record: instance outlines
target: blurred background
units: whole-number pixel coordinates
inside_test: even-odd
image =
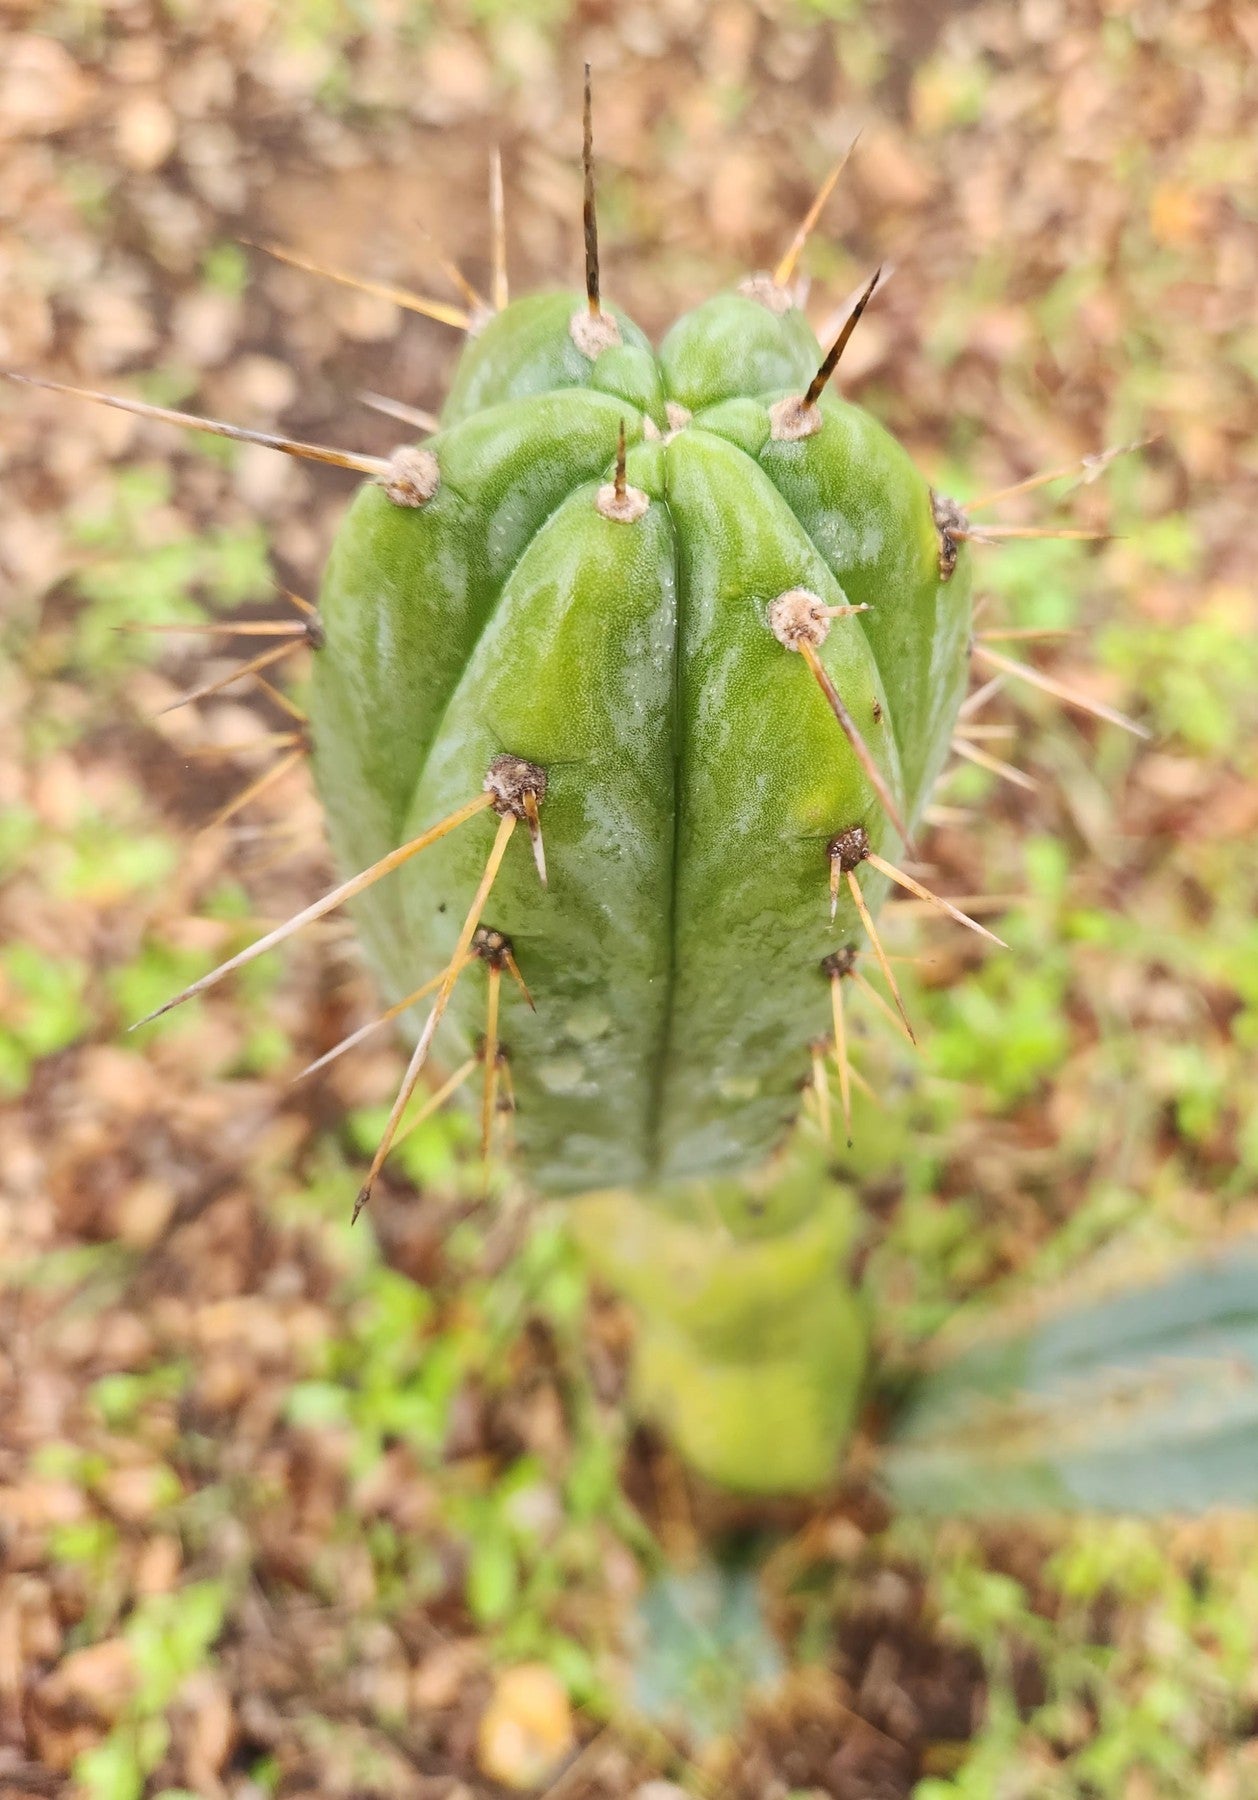
[[[239,659],[222,639],[147,637],[118,626],[283,614],[277,581],[311,597],[350,478],[7,383],[0,401],[0,1789],[6,1795],[467,1798],[533,1785],[556,1800],[693,1795],[858,1800],[1258,1795],[1258,1529],[1252,1520],[986,1528],[891,1518],[862,1473],[785,1529],[761,1587],[797,1673],[737,1731],[704,1747],[626,1704],[620,1630],[657,1543],[683,1560],[704,1537],[707,1515],[664,1449],[624,1419],[625,1318],[589,1287],[556,1214],[507,1189],[485,1203],[470,1123],[443,1115],[415,1134],[353,1234],[348,1211],[401,1065],[384,1035],[302,1087],[291,1076],[374,1009],[349,932],[330,924],[135,1038],[125,1025],[329,884],[317,813],[299,762],[221,824],[214,818],[273,764],[292,717],[257,683],[156,716]],[[985,624],[1074,633],[1014,649],[1083,693],[1136,713],[1155,733],[1147,746],[1012,683],[981,714],[1032,792],[966,766],[948,776],[925,853],[945,893],[992,896],[1009,957],[897,904],[887,915],[895,949],[925,956],[909,985],[925,1048],[912,1060],[870,1014],[857,1051],[884,1104],[856,1121],[863,1266],[891,1362],[968,1303],[1065,1282],[1090,1259],[1119,1268],[1254,1224],[1258,1164],[1258,623],[1253,536],[1258,510],[1258,7],[1189,0],[993,0],[962,6],[833,0],[393,0],[8,0],[0,9],[0,363],[361,451],[387,452],[400,432],[357,396],[439,406],[459,333],[262,255],[258,242],[459,304],[433,239],[483,291],[489,282],[488,160],[502,146],[512,290],[580,281],[580,61],[594,63],[604,291],[657,335],[678,310],[780,256],[826,170],[861,135],[803,261],[820,327],[882,261],[894,269],[844,356],[841,385],[902,436],[934,484],[963,499],[1112,445],[1155,438],[1096,482],[1028,495],[1004,516],[1114,532],[1108,543],[1026,539],[978,551]]]

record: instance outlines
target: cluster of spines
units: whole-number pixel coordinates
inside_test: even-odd
[[[497,1113],[512,1110],[509,1057],[500,1035],[501,977],[509,973],[530,1008],[534,1005],[509,938],[482,921],[514,828],[526,824],[541,885],[548,881],[540,815],[548,784],[545,770],[505,750],[490,762],[480,793],[273,929],[136,1022],[145,1025],[334,911],[462,824],[491,809],[499,826],[450,959],[443,969],[300,1071],[312,1075],[432,994],[431,1005],[353,1211],[357,1218],[391,1149],[482,1068],[481,1150],[488,1160]],[[825,845],[832,924],[845,883],[893,1001],[894,1010],[858,967],[858,948],[850,943],[823,958],[819,969],[831,988],[832,1038],[810,1045],[815,1093],[824,1134],[830,1138],[827,1056],[836,1064],[847,1139],[851,1144],[852,1088],[869,1086],[849,1058],[843,983],[855,985],[913,1045],[917,1040],[855,871],[865,863],[929,906],[1003,948],[1003,941],[967,913],[873,850],[865,824],[858,821],[837,830]],[[126,628],[281,640],[181,697],[162,711],[214,696],[238,680],[251,677],[292,719],[292,728],[210,753],[274,747],[279,758],[216,813],[203,830],[226,824],[296,767],[310,751],[308,719],[267,677],[296,652],[323,647],[323,627],[312,603],[284,590],[298,618]],[[156,420],[266,447],[372,478],[396,506],[424,507],[441,486],[439,458],[427,447],[403,443],[388,458],[330,448],[37,376],[9,372],[10,377]],[[466,301],[464,308],[321,264],[279,244],[255,246],[299,269],[363,291],[471,335],[508,302],[502,168],[496,152],[491,163],[492,300],[486,301],[435,245],[438,264]],[[911,850],[911,835],[882,773],[817,653],[835,619],[868,610],[865,606],[829,606],[805,588],[780,594],[767,611],[767,626],[779,643],[806,663],[901,841]],[[985,731],[968,720],[1010,678],[1029,682],[1056,699],[1142,736],[1142,726],[992,646],[996,641],[1057,633],[992,629],[975,635],[970,649],[991,678],[966,701],[951,746],[958,755],[1019,786],[1035,786],[1030,777],[974,742]],[[961,504],[932,492],[941,581],[954,574],[960,546],[1031,537],[1095,539],[1106,535],[1081,529],[972,524],[973,513],[1073,474],[1092,480],[1114,457],[1140,445],[1124,445],[1036,475]],[[486,1024],[479,1046],[403,1124],[459,976],[477,961],[486,968]],[[585,305],[570,321],[572,339],[591,360],[620,338],[616,319],[602,307],[593,163],[590,70],[586,65],[583,118]],[[879,267],[859,294],[804,392],[778,401],[769,412],[773,439],[804,439],[822,428],[819,400],[883,274]],[[847,159],[850,148],[827,175],[774,272],[748,277],[740,290],[781,313],[794,303],[791,286],[799,258]],[[649,498],[626,482],[626,429],[622,420],[612,479],[599,488],[594,504],[606,518],[631,525],[646,513]],[[362,402],[425,433],[436,430],[433,414],[368,392]],[[683,429],[689,415],[670,403],[669,429]]]

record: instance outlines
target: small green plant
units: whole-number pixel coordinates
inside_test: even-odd
[[[169,1745],[171,1732],[165,1715],[184,1680],[203,1665],[221,1629],[229,1597],[224,1583],[210,1580],[185,1585],[178,1593],[147,1596],[132,1612],[123,1633],[134,1672],[134,1694],[122,1718],[101,1743],[77,1758],[75,1778],[93,1800],[139,1800]]]

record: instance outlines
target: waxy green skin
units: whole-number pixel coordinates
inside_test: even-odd
[[[656,352],[620,313],[621,342],[589,360],[568,329],[585,300],[554,293],[514,303],[466,348],[432,451],[441,484],[424,506],[398,506],[375,484],[361,489],[335,544],[319,604],[327,639],[315,662],[312,714],[315,770],[337,855],[347,872],[367,865],[475,796],[494,757],[509,752],[546,770],[541,818],[551,881],[541,890],[524,828],[516,830],[483,917],[510,938],[537,1012],[505,982],[501,1028],[515,1093],[514,1137],[527,1175],[542,1195],[586,1196],[575,1215],[594,1262],[635,1302],[641,1324],[635,1394],[703,1474],[742,1491],[811,1491],[827,1481],[858,1401],[866,1359],[866,1321],[841,1277],[849,1209],[823,1172],[740,1190],[720,1180],[765,1164],[797,1116],[814,1040],[829,1035],[831,998],[821,959],[863,933],[845,886],[830,922],[828,840],[862,822],[874,848],[894,858],[899,839],[803,658],[779,642],[768,623],[772,602],[793,588],[870,611],[836,619],[818,653],[911,827],[945,758],[965,683],[971,615],[966,556],[944,583],[929,489],[896,442],[862,410],[826,393],[820,431],[792,442],[774,439],[770,408],[805,391],[822,353],[803,315],[733,293],[683,317]],[[364,894],[358,919],[389,998],[399,999],[447,964],[498,824],[484,813]],[[468,1054],[484,1028],[486,974],[478,963],[462,974],[437,1047],[447,1061]],[[628,483],[650,502],[632,522],[599,510],[624,422]],[[885,884],[864,868],[861,889],[875,910]]]
[[[422,508],[397,507],[374,485],[361,489],[333,551],[320,603],[328,642],[316,661],[313,721],[316,772],[339,859],[358,869],[477,793],[491,758],[505,750],[543,766],[550,782],[542,814],[551,885],[541,892],[522,829],[510,849],[484,918],[509,935],[539,1010],[507,996],[503,1026],[518,1103],[516,1138],[527,1171],[548,1195],[709,1175],[763,1162],[795,1117],[811,1039],[826,1032],[829,998],[820,959],[861,932],[847,896],[829,925],[827,840],[861,820],[877,848],[894,855],[899,843],[803,659],[777,642],[766,621],[772,600],[795,586],[872,611],[835,621],[820,655],[908,819],[918,817],[946,749],[964,684],[970,613],[965,563],[942,584],[928,488],[897,444],[862,410],[825,395],[822,431],[793,443],[772,440],[769,405],[806,387],[822,354],[801,314],[727,294],[681,319],[656,355],[621,314],[622,342],[589,361],[567,328],[585,302],[562,293],[516,302],[468,346],[432,449],[442,473],[438,493]],[[372,958],[395,999],[438,970],[451,951],[496,825],[491,815],[464,827],[373,890],[359,914]],[[621,420],[629,443],[628,478],[652,503],[632,524],[601,516],[594,501],[611,472]],[[450,1055],[483,1027],[483,976],[471,970],[451,1006]],[[679,431],[669,428],[668,400],[693,414]],[[882,888],[861,874],[872,906]]]
[[[839,1278],[854,1236],[855,1200],[829,1179],[820,1153],[792,1159],[789,1170],[750,1180],[726,1180],[643,1199],[621,1190],[595,1195],[574,1204],[576,1232],[589,1260],[633,1305],[637,1327],[632,1389],[636,1409],[655,1420],[703,1474],[742,1492],[810,1492],[825,1483],[854,1420],[866,1365],[868,1322],[865,1305]]]

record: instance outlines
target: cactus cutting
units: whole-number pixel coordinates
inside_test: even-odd
[[[1258,1570],[1258,604],[1250,539],[1258,492],[1253,204],[1258,69],[1237,8],[1140,1],[880,9],[857,0],[308,0],[54,5],[6,18],[0,103],[0,770],[0,1792],[100,1800],[490,1800],[991,1800],[992,1796],[1245,1800],[1254,1774]]]
[[[895,890],[1004,950],[974,910],[923,881],[917,841],[940,773],[954,753],[1023,788],[1031,778],[984,747],[972,716],[994,683],[1025,681],[1113,726],[1144,734],[1140,724],[998,648],[1004,633],[977,631],[972,600],[976,552],[1014,537],[1095,538],[1096,532],[986,522],[989,509],[1072,472],[1059,467],[963,503],[935,491],[892,435],[840,392],[844,353],[881,284],[875,271],[823,343],[803,312],[798,264],[843,166],[835,165],[779,263],[685,313],[656,345],[603,294],[588,70],[583,127],[585,289],[508,298],[500,165],[492,167],[493,296],[487,301],[449,265],[463,308],[355,277],[276,244],[261,247],[294,269],[386,298],[466,335],[440,416],[373,395],[372,404],[420,433],[385,457],[327,448],[27,375],[23,379],[170,423],[244,440],[366,477],[339,527],[316,604],[290,594],[296,615],[234,628],[274,642],[184,702],[311,657],[308,709],[274,738],[279,760],[214,817],[228,820],[308,755],[341,881],[151,1012],[156,1019],[340,908],[349,907],[387,1005],[303,1070],[312,1075],[384,1027],[406,1032],[410,1058],[352,1209],[357,1219],[403,1137],[447,1102],[475,1109],[485,1165],[507,1164],[535,1196],[568,1202],[579,1241],[638,1316],[636,1400],[704,1477],[746,1493],[813,1493],[833,1478],[866,1390],[870,1321],[847,1273],[852,1207],[831,1172],[853,1140],[853,1089],[868,1087],[848,1009],[917,1041],[877,916]],[[1086,459],[1093,475],[1118,453]]]

